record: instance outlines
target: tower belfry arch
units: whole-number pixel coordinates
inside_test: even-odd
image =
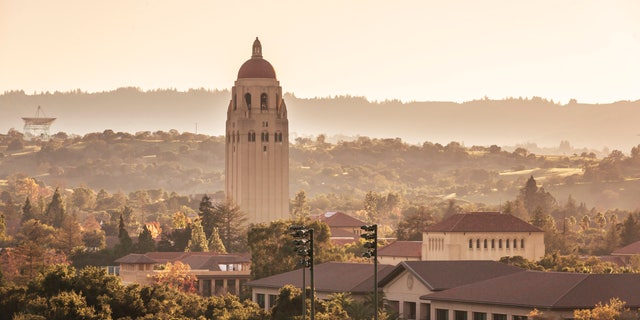
[[[55,118],[46,117],[46,116],[42,110],[41,106],[38,106],[37,111],[35,117],[22,117],[24,124],[23,131],[26,138],[30,140],[35,140],[37,139],[45,141],[49,140],[50,136],[50,132],[49,132],[51,124],[57,119]]]

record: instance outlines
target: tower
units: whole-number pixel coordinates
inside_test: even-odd
[[[282,90],[272,65],[262,57],[262,45],[256,36],[252,49],[252,56],[240,68],[231,93],[231,100],[227,110],[226,130],[225,187],[226,197],[234,201],[247,216],[249,223],[269,222],[275,220],[288,218],[289,212],[289,156],[288,123],[286,106],[282,97]]]

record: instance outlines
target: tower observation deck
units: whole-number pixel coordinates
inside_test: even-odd
[[[39,105],[35,117],[23,117],[24,123],[23,129],[25,138],[31,140],[36,140],[36,139],[45,141],[49,140],[50,136],[49,130],[51,125],[57,118],[47,118]]]

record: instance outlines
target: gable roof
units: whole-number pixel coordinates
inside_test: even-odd
[[[482,281],[422,296],[421,299],[435,301],[448,301],[545,309],[575,309],[592,308],[599,302],[607,303],[611,298],[616,297],[627,303],[625,307],[636,308],[640,307],[640,296],[637,291],[640,286],[640,274],[585,274],[556,272],[524,271]]]
[[[373,288],[373,264],[328,262],[314,266],[315,291],[336,293],[339,292],[350,292],[355,294],[362,293],[371,292]],[[302,287],[302,271],[299,269],[251,281],[246,283],[247,286],[253,287],[280,288],[288,284],[298,287]],[[378,264],[378,274],[379,280],[394,268],[390,265]],[[305,275],[308,286],[310,277],[309,269],[305,267]]]
[[[164,264],[168,262],[175,263],[173,262],[179,261],[189,265],[192,270],[203,270],[220,271],[219,264],[230,263],[246,263],[251,262],[249,258],[241,255],[229,254],[220,254],[212,252],[150,252],[145,254],[130,254],[116,260],[115,263],[136,264]]]
[[[420,258],[421,256],[422,241],[394,241],[388,245],[378,249],[378,256],[401,257],[415,257]]]
[[[380,286],[384,286],[405,271],[411,272],[420,281],[428,288],[432,291],[440,291],[485,280],[510,274],[524,272],[525,270],[517,267],[494,261],[405,261],[401,262],[385,277],[379,282]]]
[[[617,249],[612,252],[612,255],[635,255],[640,254],[640,241],[638,241]]]
[[[312,217],[312,219],[321,221],[325,222],[328,226],[333,228],[340,227],[355,227],[359,228],[364,225],[366,225],[366,223],[360,220],[350,216],[342,212],[326,212],[326,213],[318,215]]]
[[[542,230],[516,217],[509,214],[502,214],[498,212],[473,212],[475,213],[455,214],[440,222],[425,228],[425,232],[543,232]]]

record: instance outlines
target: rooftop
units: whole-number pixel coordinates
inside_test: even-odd
[[[446,219],[440,222],[425,228],[425,232],[543,232],[542,230],[516,217],[509,214],[504,214],[497,212],[471,212],[473,213],[457,214],[453,215]]]

